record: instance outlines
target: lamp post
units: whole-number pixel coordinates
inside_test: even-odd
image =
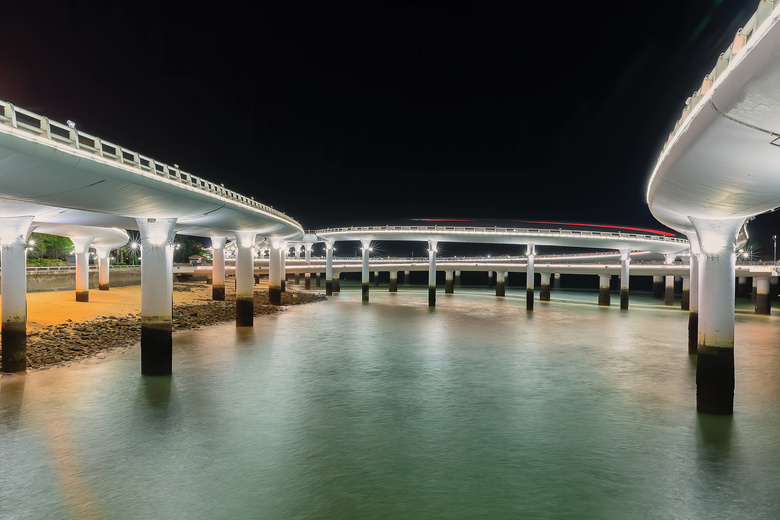
[[[773,260],[773,265],[777,265],[777,235],[772,236],[774,249]]]

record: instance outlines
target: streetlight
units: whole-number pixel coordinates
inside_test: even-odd
[[[773,241],[774,249],[773,261],[773,265],[777,265],[777,235],[773,235],[772,237]]]

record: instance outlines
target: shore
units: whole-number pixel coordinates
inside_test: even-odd
[[[28,315],[27,338],[27,369],[31,371],[90,358],[110,350],[129,347],[140,341],[141,286],[129,286],[114,288],[108,291],[90,290],[90,302],[76,302],[73,291],[31,293],[27,295]],[[186,330],[235,320],[235,290],[230,283],[226,284],[225,302],[211,300],[211,286],[204,283],[174,283],[173,298],[173,331]],[[268,304],[267,283],[255,287],[254,316],[273,314],[283,311],[285,306],[310,303],[327,299],[322,292],[300,291],[288,285],[288,290],[282,294],[282,306]]]

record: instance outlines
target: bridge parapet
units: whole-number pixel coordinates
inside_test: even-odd
[[[51,141],[57,145],[64,145],[75,150],[86,152],[126,167],[131,171],[156,175],[161,179],[186,185],[278,217],[300,227],[299,223],[287,215],[269,206],[226,188],[221,184],[216,184],[181,170],[176,164],[172,166],[82,131],[76,129],[75,125],[60,123],[28,110],[15,106],[9,102],[0,100],[0,126],[12,127]]]
[[[749,20],[737,32],[731,45],[721,53],[712,69],[704,78],[701,85],[686,101],[680,117],[677,121],[667,140],[664,144],[661,156],[680,134],[685,122],[693,113],[707,93],[720,78],[724,77],[725,73],[730,70],[740,52],[757,35],[761,34],[760,27],[771,15],[775,4],[774,0],[760,0],[758,7]]]

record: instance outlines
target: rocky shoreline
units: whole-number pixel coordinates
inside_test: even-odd
[[[109,315],[82,322],[69,321],[56,325],[46,326],[36,330],[28,330],[27,347],[27,366],[29,371],[81,360],[118,348],[127,348],[140,341],[140,313],[119,316]],[[192,303],[175,305],[173,311],[173,331],[191,329],[235,320],[235,293],[229,290],[225,297],[225,301],[217,301],[201,298]],[[283,311],[285,306],[304,304],[325,300],[323,293],[298,292],[282,292],[282,305],[278,306],[268,303],[268,290],[255,290],[254,316],[275,314]],[[178,284],[173,287],[175,291],[192,291],[193,284]]]

